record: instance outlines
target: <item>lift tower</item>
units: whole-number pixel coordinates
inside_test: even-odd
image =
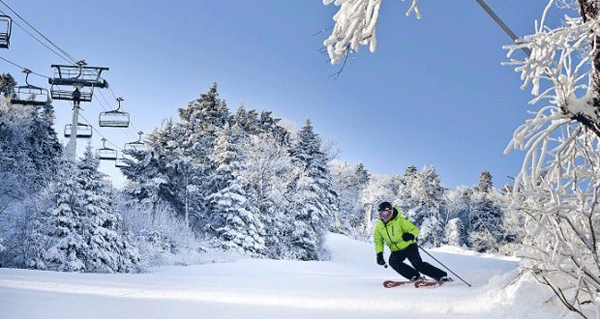
[[[108,84],[105,80],[101,78],[101,73],[109,68],[101,67],[89,67],[83,60],[74,65],[50,65],[55,69],[54,78],[49,78],[49,84],[51,84],[51,97],[55,100],[64,100],[73,101],[73,112],[70,139],[67,145],[67,152],[72,159],[76,159],[77,139],[77,130],[79,123],[80,102],[92,102],[93,88],[107,88]],[[68,86],[73,87],[70,89],[64,88]]]

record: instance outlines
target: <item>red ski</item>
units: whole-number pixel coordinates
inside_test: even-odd
[[[441,282],[429,280],[405,281],[398,281],[388,280],[383,282],[383,286],[386,288],[391,288],[401,286],[405,286],[410,284],[414,286],[416,288],[433,288],[441,286],[444,282]]]
[[[442,281],[435,281],[421,280],[417,280],[419,281],[415,281],[414,284],[415,288],[433,288],[438,287],[444,284],[444,282]]]
[[[391,288],[409,284],[413,283],[415,282],[407,281],[399,281],[387,280],[383,282],[383,286],[386,288]]]

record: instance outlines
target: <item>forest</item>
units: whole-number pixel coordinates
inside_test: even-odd
[[[99,158],[89,144],[84,155],[74,162],[67,157],[54,128],[54,112],[51,102],[37,106],[12,104],[10,98],[16,83],[10,74],[2,74],[0,85],[3,95],[0,99],[0,254],[0,267],[89,272],[137,272],[153,266],[213,261],[224,256],[298,260],[327,260],[329,254],[323,246],[325,233],[333,232],[368,241],[377,218],[376,207],[380,201],[390,201],[420,228],[418,241],[423,247],[459,246],[482,252],[512,254],[521,240],[522,221],[509,205],[510,185],[496,190],[489,172],[483,171],[472,187],[443,188],[435,168],[410,166],[391,176],[384,176],[371,172],[360,163],[348,163],[337,158],[330,142],[324,142],[308,118],[299,131],[284,127],[269,111],[248,110],[242,105],[234,112],[230,111],[225,100],[219,97],[216,83],[183,108],[179,108],[176,120],[167,119],[144,139],[144,146],[129,150],[121,168],[128,181],[122,189],[116,189],[99,169]]]

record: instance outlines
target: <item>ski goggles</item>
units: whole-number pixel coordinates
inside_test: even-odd
[[[393,212],[391,208],[386,208],[385,210],[379,211],[380,216],[382,221],[384,222],[388,222],[392,218],[393,214]]]

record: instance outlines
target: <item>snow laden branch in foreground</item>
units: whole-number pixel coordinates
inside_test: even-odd
[[[360,45],[368,45],[371,52],[375,52],[377,43],[376,36],[376,27],[379,17],[381,4],[383,0],[323,0],[324,5],[328,5],[332,3],[340,7],[338,12],[334,16],[335,25],[331,34],[324,42],[332,65],[340,62],[342,58],[348,54],[359,50]],[[419,20],[421,17],[417,0],[411,0],[412,2],[406,14],[410,15],[414,12]]]
[[[531,85],[533,98],[529,104],[547,103],[514,132],[513,138],[506,150],[517,148],[527,152],[514,186],[514,208],[524,213],[526,230],[523,255],[528,260],[525,264],[538,278],[541,282],[551,287],[557,297],[568,309],[585,317],[591,309],[586,305],[593,304],[596,317],[600,316],[600,211],[598,207],[598,197],[600,193],[600,135],[596,128],[600,120],[595,101],[598,95],[598,86],[594,82],[595,47],[600,31],[598,19],[565,18],[563,27],[551,28],[543,24],[553,0],[550,0],[535,34],[527,36],[518,44],[506,46],[510,58],[518,49],[529,48],[532,54],[524,61],[513,59],[504,65],[512,65],[521,75],[523,89]]]

